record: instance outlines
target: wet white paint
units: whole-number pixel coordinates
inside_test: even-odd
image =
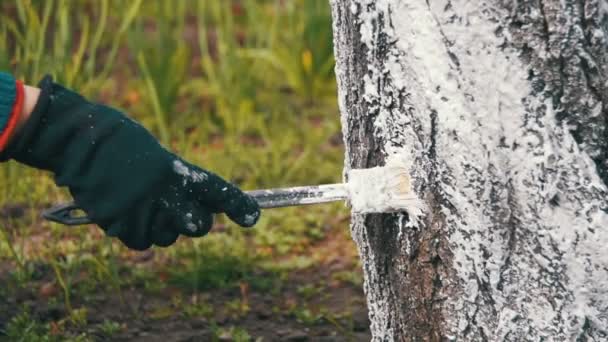
[[[173,160],[173,168],[176,173],[184,177],[183,184],[184,186],[189,182],[201,183],[207,180],[208,176],[205,172],[193,170],[186,165],[180,160]]]
[[[199,230],[198,229],[197,225],[191,222],[188,222],[186,225],[186,227],[190,232],[195,233]]]
[[[349,194],[346,184],[327,184],[325,185],[314,186],[314,190],[318,190],[314,196],[297,199],[299,204],[313,204],[331,202],[331,201],[348,200]],[[299,192],[300,187],[296,187],[293,191]],[[310,191],[304,187],[304,192],[308,193]]]
[[[244,217],[243,223],[248,226],[252,225],[256,222],[259,217],[259,213],[257,212],[250,214],[246,214]]]
[[[353,213],[366,213],[407,212],[412,219],[416,220],[421,217],[425,209],[425,204],[416,195],[412,189],[409,170],[410,166],[407,160],[403,158],[403,153],[395,153],[388,156],[385,166],[366,169],[354,169],[349,171],[348,189],[350,202]]]

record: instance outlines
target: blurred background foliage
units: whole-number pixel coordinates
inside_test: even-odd
[[[158,0],[1,0],[0,5],[0,70],[8,71],[29,84],[36,84],[45,74],[95,100],[124,110],[151,130],[166,146],[194,163],[218,173],[245,189],[340,182],[343,156],[336,92],[330,15],[327,0],[188,0],[180,1]],[[63,314],[53,327],[47,320],[30,318],[28,308],[0,316],[0,337],[29,326],[35,340],[53,329],[66,333],[86,324],[88,295],[104,289],[115,294],[134,287],[153,294],[172,286],[180,290],[184,296],[215,289],[250,287],[279,294],[291,271],[310,268],[336,258],[345,266],[336,280],[360,286],[360,272],[347,229],[349,213],[342,204],[265,211],[260,223],[252,230],[241,230],[219,215],[213,232],[205,238],[193,240],[182,239],[171,249],[154,249],[150,262],[132,262],[138,255],[126,250],[117,242],[103,237],[96,227],[68,228],[39,220],[40,209],[70,199],[65,190],[56,188],[49,175],[11,162],[0,165],[0,261],[3,285],[0,296],[10,297],[25,287],[46,284],[58,290],[48,303],[56,301]],[[318,311],[290,306],[285,314],[304,322],[317,323]],[[329,252],[316,248],[329,240],[334,245]],[[113,330],[112,322],[103,321],[98,330]],[[209,311],[196,305],[190,312],[202,314]]]

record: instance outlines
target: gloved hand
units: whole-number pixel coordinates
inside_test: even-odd
[[[79,95],[52,82],[51,77],[45,77],[40,84],[41,92],[39,100],[27,123],[0,155],[0,160],[13,159],[33,167],[53,171],[57,185],[68,187],[77,205],[81,207],[94,222],[104,229],[107,235],[117,237],[129,248],[143,250],[153,245],[168,246],[175,242],[179,234],[194,237],[205,235],[212,227],[212,213],[224,212],[235,222],[244,227],[253,226],[258,220],[260,212],[256,201],[231,184],[214,174],[190,164],[163,148],[147,130],[115,109],[89,102]]]

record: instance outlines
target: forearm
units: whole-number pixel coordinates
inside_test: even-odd
[[[24,100],[22,109],[18,119],[17,120],[17,125],[15,130],[9,137],[9,141],[18,133],[25,123],[29,118],[38,100],[40,93],[40,89],[32,86],[24,85]]]

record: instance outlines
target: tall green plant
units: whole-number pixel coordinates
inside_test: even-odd
[[[246,29],[237,27],[230,2],[208,1],[200,0],[198,4],[198,34],[200,54],[200,64],[203,71],[203,87],[214,99],[216,114],[220,120],[223,127],[227,133],[234,134],[245,131],[247,126],[247,119],[243,115],[243,108],[253,108],[256,97],[260,90],[257,82],[253,63],[241,55],[243,41],[248,33]],[[250,115],[252,111],[247,111],[246,115]]]
[[[294,0],[281,3],[274,8],[275,23],[270,27],[280,27],[280,30],[270,30],[270,36],[266,38],[267,45],[243,51],[248,56],[265,62],[264,68],[277,69],[280,78],[271,79],[273,83],[288,89],[309,102],[317,103],[326,103],[335,97],[335,83],[333,79],[333,68],[334,64],[331,25],[331,17],[328,10],[326,0]]]
[[[127,3],[123,3],[121,12],[126,14],[120,20],[118,32],[109,33],[113,28],[108,26],[110,0],[102,0],[91,2],[92,10],[87,9],[87,3],[64,0],[48,0],[43,2],[35,1],[16,1],[14,9],[18,15],[14,18],[7,14],[0,14],[0,36],[3,42],[3,55],[0,59],[2,67],[10,70],[28,82],[36,82],[46,73],[51,73],[60,81],[68,86],[77,88],[81,91],[93,90],[94,86],[102,84],[115,60],[118,48],[124,35],[141,5],[142,0],[137,0]],[[77,17],[72,13],[80,13]]]
[[[190,66],[190,49],[184,38],[185,21],[188,2],[180,1],[168,1],[159,0],[146,2],[147,9],[155,20],[151,21],[147,16],[138,16],[133,29],[129,34],[129,43],[131,51],[135,54],[138,66],[144,81],[146,91],[145,98],[155,118],[155,125],[159,132],[162,141],[168,144],[170,137],[170,125],[172,120],[177,114],[175,108],[180,90],[187,78],[188,70]]]

